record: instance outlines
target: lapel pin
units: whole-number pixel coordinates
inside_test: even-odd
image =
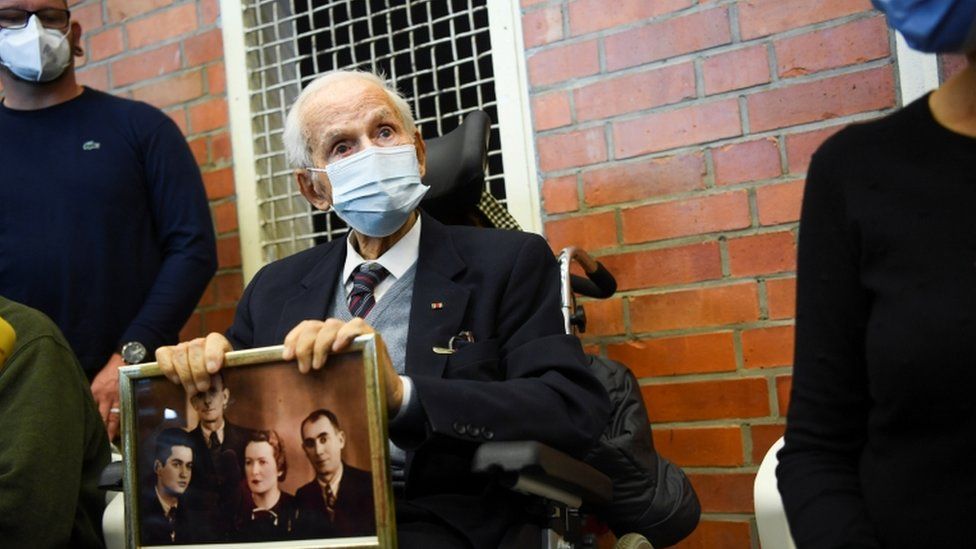
[[[443,302],[432,302],[431,305],[431,309],[434,310],[438,310],[443,309],[444,305]]]

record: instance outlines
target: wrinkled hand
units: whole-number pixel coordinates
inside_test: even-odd
[[[157,362],[163,374],[172,382],[182,384],[188,396],[192,396],[198,392],[205,392],[210,388],[211,375],[217,373],[223,365],[225,353],[233,350],[231,344],[222,334],[214,332],[209,334],[204,338],[199,338],[172,346],[161,347],[157,349],[155,354]]]
[[[120,354],[114,353],[91,382],[91,390],[99,412],[106,426],[109,440],[113,441],[118,436],[120,427],[119,402],[119,368],[125,364]]]
[[[332,318],[323,321],[313,320],[302,321],[285,336],[283,360],[297,360],[300,372],[304,374],[312,370],[322,369],[330,353],[340,352],[348,348],[355,338],[360,335],[376,333],[373,327],[359,317],[347,322]],[[383,375],[385,383],[388,412],[392,415],[399,411],[403,398],[403,383],[393,367],[385,347],[381,345],[379,351],[386,359]]]

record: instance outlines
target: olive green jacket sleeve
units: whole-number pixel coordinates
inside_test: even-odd
[[[105,492],[97,488],[99,474],[109,460],[107,436],[91,395],[89,386],[75,357],[54,324],[40,313],[0,297],[0,313],[17,331],[17,339],[13,351],[0,370],[0,537],[3,545],[13,547],[102,547],[101,517],[105,506]]]

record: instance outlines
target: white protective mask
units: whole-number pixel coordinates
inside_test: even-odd
[[[324,169],[308,168],[314,172],[326,171],[331,183],[334,212],[351,227],[361,234],[372,237],[386,237],[401,228],[418,205],[429,188],[421,182],[417,152],[414,144],[390,147],[372,147],[329,165]]]
[[[49,82],[60,76],[71,62],[71,50],[67,39],[67,35],[58,30],[44,28],[35,14],[31,15],[26,27],[22,29],[0,29],[0,64],[4,65],[17,77],[30,82]]]

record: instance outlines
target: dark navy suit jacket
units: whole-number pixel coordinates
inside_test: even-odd
[[[470,474],[470,458],[477,445],[488,440],[537,440],[577,456],[593,445],[608,420],[609,406],[605,390],[587,369],[579,340],[564,333],[559,304],[558,268],[549,247],[539,235],[512,231],[443,225],[424,213],[406,351],[406,373],[412,380],[423,411],[422,420],[390,429],[393,441],[407,450],[405,497],[463,533],[476,546],[496,545],[506,526],[517,520],[509,502],[501,502],[483,479]],[[304,319],[324,319],[345,261],[346,244],[342,238],[271,263],[257,273],[244,292],[227,336],[236,349],[282,344],[286,333]],[[474,341],[451,355],[437,354],[431,348],[447,346],[449,339],[464,329],[473,333]]]
[[[244,454],[245,447],[250,436],[250,430],[231,423],[225,417],[224,436],[217,463],[213,458],[203,434],[202,426],[199,425],[188,433],[193,443],[194,465],[188,496],[190,500],[202,507],[213,509],[213,531],[222,536],[230,533],[234,511],[240,507],[243,494],[241,482],[243,478]]]
[[[343,473],[340,482],[334,512],[334,521],[330,523],[326,514],[326,509],[321,487],[315,479],[299,488],[295,496],[299,511],[296,529],[302,537],[314,538],[319,537],[328,537],[367,536],[376,534],[376,528],[372,476],[370,472],[355,468],[343,463]]]

